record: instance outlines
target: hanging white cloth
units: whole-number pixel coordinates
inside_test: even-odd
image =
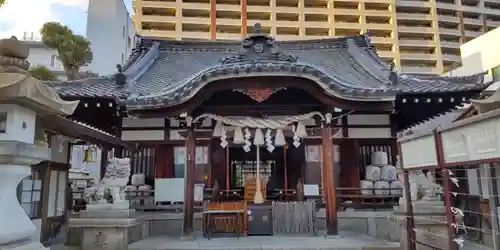
[[[275,137],[275,141],[274,145],[279,147],[280,146],[285,146],[286,144],[286,142],[282,129],[278,129],[277,128]]]
[[[241,127],[236,127],[234,131],[233,142],[236,144],[241,144],[245,143],[245,138],[243,136],[243,132]]]

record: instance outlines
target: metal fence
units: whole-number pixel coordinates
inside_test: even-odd
[[[438,162],[437,166],[422,167],[403,170],[402,175],[405,188],[403,206],[407,208],[404,213],[405,219],[406,239],[402,241],[402,249],[409,250],[423,249],[450,250],[464,249],[473,250],[500,249],[499,215],[500,209],[499,195],[500,191],[500,165],[493,160],[488,163],[479,163],[475,162],[455,164],[444,164],[442,149],[440,149],[439,134],[435,134]]]

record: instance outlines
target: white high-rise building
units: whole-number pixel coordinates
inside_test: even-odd
[[[86,68],[102,76],[116,73],[116,65],[125,63],[128,57],[135,45],[136,35],[130,14],[122,0],[89,0],[87,20],[87,28],[86,35],[90,42],[93,53],[93,62]]]

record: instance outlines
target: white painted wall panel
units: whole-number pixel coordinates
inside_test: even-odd
[[[500,134],[500,117],[452,129],[442,132],[443,147],[445,162],[448,163],[459,162],[471,160],[480,160],[500,157],[500,140],[498,137]]]
[[[164,118],[155,118],[139,119],[127,118],[123,118],[123,121],[122,126],[125,127],[164,127],[165,123],[165,122]]]
[[[402,154],[403,158],[404,168],[413,168],[427,166],[432,166],[437,165],[437,158],[435,150],[435,143],[433,135],[429,135],[427,136],[418,138],[413,140],[402,142],[401,145]]]
[[[164,140],[164,136],[165,132],[162,130],[139,130],[135,131],[122,131],[122,140],[127,141],[138,141],[157,140]]]
[[[348,132],[349,138],[391,138],[391,132],[390,128],[348,128]]]
[[[349,115],[347,116],[347,120],[349,125],[390,125],[390,119],[388,114],[375,114],[371,115]]]

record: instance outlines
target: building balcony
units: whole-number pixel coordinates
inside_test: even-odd
[[[432,21],[432,16],[430,15],[414,13],[402,13],[398,12],[400,13],[396,13],[396,18],[399,20],[427,20]]]
[[[365,23],[364,28],[365,26],[366,30],[393,30],[394,26],[395,25],[390,24],[386,24],[372,23]]]
[[[449,3],[446,3],[436,2],[436,8],[440,9],[455,10],[459,10],[462,6]]]
[[[432,47],[436,46],[436,43],[432,40],[428,40],[410,39],[400,39],[399,42],[399,46],[418,47]]]
[[[240,26],[242,23],[241,19],[225,18],[217,18],[216,20],[216,24],[219,25],[233,25]],[[209,22],[210,24],[210,19]]]
[[[433,61],[437,60],[437,55],[435,54],[430,54],[415,52],[400,52],[400,58],[403,60],[409,60],[428,61]]]
[[[327,21],[308,21],[303,23],[303,26],[307,28],[322,28],[329,29],[331,26],[329,22]]]
[[[232,11],[241,12],[241,6],[239,5],[222,4],[221,4],[217,4],[216,6],[216,10],[219,11]]]
[[[472,38],[478,37],[484,34],[482,33],[484,32],[474,31],[465,31],[465,36],[470,37],[474,37]]]
[[[434,33],[435,29],[433,28],[426,27],[410,26],[398,26],[398,32],[403,33],[410,33],[414,34],[423,33],[431,34]]]
[[[177,38],[177,34],[176,31],[172,30],[157,30],[149,29],[147,30],[141,30],[140,34],[143,36],[150,37],[173,38]]]
[[[413,7],[426,7],[431,8],[431,4],[429,0],[429,2],[418,1],[400,0],[396,0],[396,6]]]
[[[365,10],[364,13],[367,16],[381,16],[388,17],[392,16],[394,11],[386,10]],[[365,3],[367,2],[366,0]]]
[[[481,26],[483,25],[483,21],[480,19],[464,18],[463,17],[463,22],[464,24],[473,25]]]
[[[242,35],[241,34],[229,33],[221,33],[220,32],[216,33],[216,39],[227,40],[240,40],[242,39]]]
[[[460,42],[456,41],[458,42],[446,41],[442,40],[440,41],[440,45],[441,47],[450,48],[460,48]]]
[[[305,8],[304,7],[303,12],[306,14],[323,14],[328,15],[330,11],[326,8],[309,7]]]
[[[372,35],[371,40],[371,42],[374,44],[392,44],[394,43],[394,39],[393,38],[383,37],[373,37]]]
[[[335,22],[334,26],[335,26],[336,29],[357,29],[361,30],[364,26],[359,23],[340,22],[339,22]]]
[[[210,10],[211,8],[209,3],[181,3],[180,5],[182,9],[186,9],[203,10]]]
[[[182,31],[182,33],[181,35],[183,39],[210,39],[210,32],[205,32],[187,31]]]
[[[460,31],[461,30],[455,29],[439,28],[439,33],[443,35],[456,36],[461,36]]]
[[[336,15],[356,16],[357,17],[361,15],[360,11],[357,9],[349,9],[335,8],[333,12]]]
[[[487,22],[486,20],[487,26],[492,27],[500,27],[500,21],[487,20]]]
[[[461,57],[457,55],[443,54],[442,55],[442,60],[445,61],[459,62],[461,61]]]
[[[401,72],[409,74],[438,74],[440,73],[438,69],[434,67],[425,67],[407,66],[403,66],[405,65],[401,66]]]
[[[210,18],[206,18],[190,17],[182,17],[182,23],[198,24],[202,24],[209,25],[211,24],[211,22]]]
[[[160,8],[177,8],[181,6],[178,3],[174,2],[167,2],[153,1],[143,0],[142,3],[142,7]]]
[[[300,27],[300,22],[298,21],[275,21],[275,26],[280,27],[291,27],[293,28]]]
[[[167,16],[147,15],[143,15],[142,18],[141,22],[147,22],[166,23],[176,23],[177,21],[181,21],[175,16]]]
[[[456,23],[460,23],[460,21],[458,17],[454,16],[443,15],[439,15],[438,17],[438,21],[445,22]]]

